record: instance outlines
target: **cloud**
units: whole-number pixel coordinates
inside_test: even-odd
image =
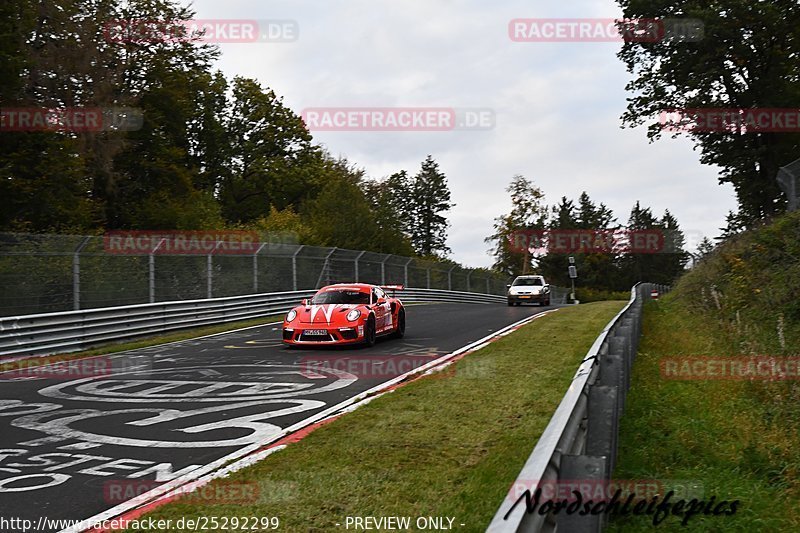
[[[716,169],[700,165],[688,139],[648,142],[645,128],[619,129],[628,94],[623,89],[630,77],[617,57],[618,43],[513,43],[508,37],[508,21],[518,17],[616,17],[621,12],[612,0],[582,0],[573,2],[508,0],[499,5],[481,0],[403,0],[344,0],[333,2],[298,0],[219,2],[215,0],[199,0],[194,3],[198,18],[294,19],[300,26],[299,39],[293,43],[225,44],[218,66],[228,76],[251,76],[275,90],[298,113],[304,108],[345,106],[474,107],[495,109],[497,126],[491,131],[413,132],[315,132],[314,137],[335,155],[343,155],[377,178],[404,168],[413,174],[427,154],[433,154],[447,175],[456,207],[452,211],[449,243],[455,259],[471,266],[489,266],[492,260],[482,239],[491,233],[493,219],[510,208],[504,189],[514,174],[522,173],[543,189],[550,204],[563,196],[575,198],[585,189],[595,201],[606,203],[624,223],[634,202],[640,201],[659,215],[669,208],[685,229],[713,237],[735,203],[731,187],[717,185]]]

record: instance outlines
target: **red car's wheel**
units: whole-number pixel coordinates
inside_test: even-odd
[[[397,322],[397,326],[395,331],[393,335],[396,338],[403,338],[405,331],[405,314],[404,309],[400,309],[398,313]]]
[[[370,316],[367,321],[365,326],[364,337],[364,345],[370,347],[375,345],[376,341],[376,328],[374,316]]]

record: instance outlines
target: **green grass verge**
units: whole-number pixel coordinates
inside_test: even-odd
[[[603,327],[622,307],[624,302],[601,302],[568,308],[539,319],[458,362],[452,371],[417,380],[311,433],[308,437],[252,466],[212,484],[209,490],[229,483],[258,484],[258,502],[245,505],[225,505],[185,500],[164,505],[144,518],[279,516],[281,531],[343,531],[346,516],[454,516],[454,530],[484,531],[564,394],[579,363]]]
[[[728,381],[681,381],[665,380],[660,377],[659,361],[661,357],[687,355],[723,356],[741,353],[733,336],[721,335],[718,322],[702,319],[685,308],[681,299],[671,295],[657,303],[648,304],[645,311],[643,338],[632,376],[632,385],[621,422],[618,463],[614,477],[620,480],[649,479],[690,481],[701,485],[706,500],[716,494],[716,502],[740,500],[738,511],[732,516],[695,516],[682,528],[678,517],[670,516],[655,529],[669,531],[800,531],[800,513],[797,475],[800,468],[800,439],[796,425],[790,420],[776,420],[776,408],[752,395],[754,388],[762,388],[763,384]],[[654,530],[651,518],[646,516],[615,517],[608,530],[630,532]]]
[[[128,342],[110,344],[83,351],[71,353],[55,354],[44,357],[36,357],[19,361],[0,364],[0,371],[34,367],[40,364],[46,364],[50,362],[70,360],[100,355],[105,355],[168,343],[181,341],[203,336],[215,334],[242,328],[274,323],[282,321],[283,314],[277,316],[267,317],[233,323],[189,329],[167,334],[144,338]]]

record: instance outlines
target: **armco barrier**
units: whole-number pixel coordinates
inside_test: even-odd
[[[0,359],[18,356],[74,352],[106,343],[126,340],[188,328],[241,321],[285,313],[305,298],[312,296],[316,290],[306,290],[199,300],[179,301],[156,303],[0,318]],[[406,302],[434,301],[484,304],[505,303],[505,296],[431,289],[409,288],[397,294]]]
[[[595,532],[603,529],[602,516],[561,513],[555,517],[552,513],[527,512],[525,493],[526,488],[532,495],[538,488],[564,480],[610,480],[617,456],[617,440],[619,419],[624,409],[626,393],[630,384],[630,372],[640,341],[643,302],[651,297],[651,290],[656,289],[662,295],[670,289],[666,286],[650,284],[637,284],[631,291],[631,300],[609,323],[594,342],[578,369],[568,390],[487,529],[491,532]]]

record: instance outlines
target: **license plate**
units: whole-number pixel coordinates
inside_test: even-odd
[[[321,336],[328,335],[328,330],[312,329],[311,330],[307,330],[304,332],[306,335],[317,336]]]

